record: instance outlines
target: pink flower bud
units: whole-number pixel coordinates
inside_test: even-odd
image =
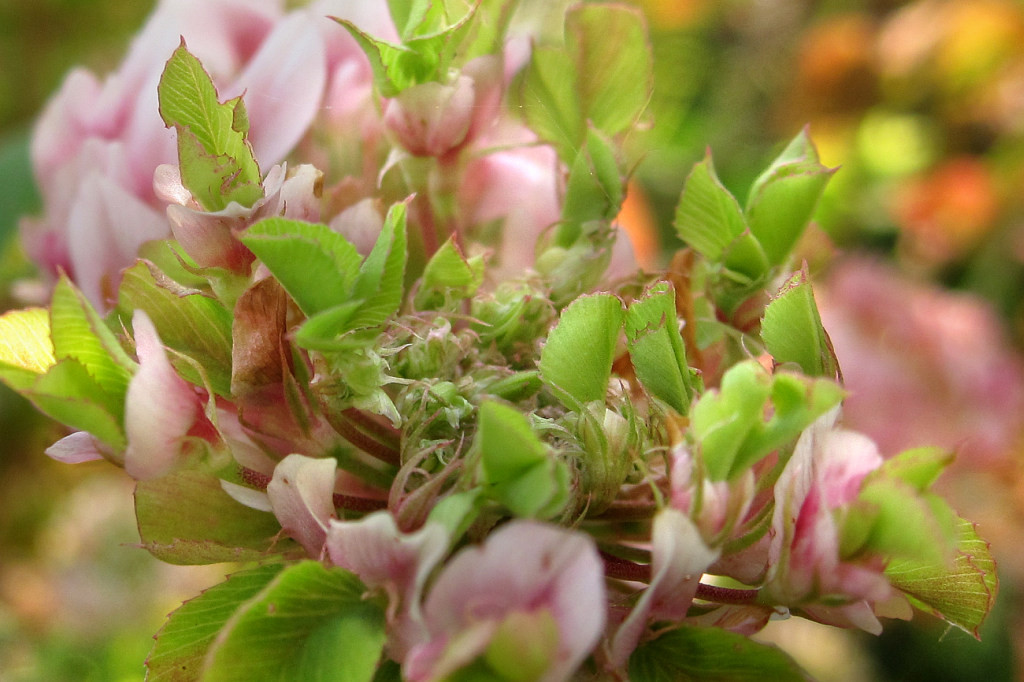
[[[413,155],[440,157],[462,144],[466,138],[472,121],[475,98],[473,79],[463,74],[450,85],[432,82],[415,85],[405,90],[388,102],[384,116],[385,125],[403,147]]]

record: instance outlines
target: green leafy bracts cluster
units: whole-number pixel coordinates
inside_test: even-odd
[[[731,620],[763,625],[772,613],[788,610],[822,620],[869,601],[802,562],[821,538],[804,538],[794,520],[814,493],[838,561],[872,572],[908,602],[975,634],[995,598],[995,572],[986,544],[928,488],[950,459],[943,453],[916,450],[871,468],[834,504],[826,446],[844,393],[805,269],[786,278],[791,256],[829,177],[805,131],[755,181],[744,209],[716,178],[709,154],[690,174],[676,212],[676,231],[687,247],[668,271],[613,282],[603,279],[625,186],[618,142],[644,111],[651,71],[643,24],[634,10],[590,3],[569,11],[563,44],[538,46],[512,88],[529,126],[557,149],[566,181],[560,222],[540,239],[534,269],[504,283],[487,280],[487,259],[452,226],[432,249],[418,231],[412,196],[392,203],[373,246],[364,253],[327,224],[267,216],[230,235],[254,258],[246,273],[200,267],[172,241],[156,244],[122,278],[116,308],[102,317],[66,277],[57,284],[50,310],[20,310],[0,317],[0,378],[48,414],[86,435],[91,451],[119,465],[154,454],[139,449],[132,436],[162,417],[128,400],[155,375],[185,408],[182,429],[161,444],[174,456],[136,485],[136,510],[143,547],[174,563],[255,562],[172,613],[148,661],[151,680],[401,679],[396,608],[419,614],[420,603],[393,585],[375,590],[324,549],[323,529],[385,510],[416,554],[432,531],[441,537],[436,563],[521,518],[571,528],[599,550],[615,608],[632,614],[588,655],[585,667],[639,680],[803,678],[787,656],[720,627]],[[161,114],[178,133],[181,181],[205,212],[252,205],[264,197],[241,99],[220,103],[208,77],[183,44],[169,61],[160,86]],[[390,2],[401,44],[383,42],[342,21],[367,54],[382,98],[440,79],[462,60],[500,47],[510,3]],[[551,642],[516,640],[519,621],[558,635],[550,612],[517,612],[494,629],[491,646],[446,679],[483,679],[507,665],[515,641],[528,648],[527,680],[541,675],[555,655]],[[710,559],[673,587],[670,576],[694,555]],[[424,560],[415,582],[420,591],[437,571]],[[690,600],[673,613],[669,595],[688,590]],[[669,522],[687,531],[658,544]],[[721,575],[729,587],[699,581],[701,573]],[[838,439],[855,450],[864,444],[845,434]],[[736,322],[741,305],[753,323]]]

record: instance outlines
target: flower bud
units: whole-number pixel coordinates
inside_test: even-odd
[[[460,76],[450,85],[432,82],[415,85],[405,90],[388,102],[384,116],[385,125],[403,147],[415,156],[441,156],[460,145],[466,138],[472,119],[475,98],[473,80],[466,76]]]

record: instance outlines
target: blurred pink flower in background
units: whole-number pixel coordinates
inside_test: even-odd
[[[840,362],[849,394],[844,404],[844,425],[871,436],[883,456],[889,457],[910,447],[934,445],[956,453],[951,469],[937,481],[936,489],[943,491],[960,514],[977,522],[991,543],[1002,576],[1024,581],[1024,561],[1017,549],[1024,540],[1024,525],[1019,522],[1024,505],[1024,479],[1020,474],[1024,439],[1024,363],[1010,343],[996,313],[983,300],[969,294],[946,291],[933,284],[917,281],[879,262],[860,257],[840,261],[816,292],[822,318]]]
[[[369,66],[352,39],[326,15],[339,14],[373,25],[390,25],[385,6],[374,4],[375,14],[343,2],[323,2],[286,14],[283,1],[163,0],[150,17],[119,69],[102,80],[83,68],[72,71],[44,111],[35,130],[31,150],[36,179],[44,201],[44,216],[23,221],[22,232],[28,254],[48,272],[67,271],[95,305],[105,307],[116,290],[119,271],[133,262],[143,242],[170,236],[164,201],[153,192],[154,173],[159,165],[177,163],[175,132],[165,127],[158,110],[157,85],[166,62],[182,38],[215,80],[222,101],[244,93],[250,124],[250,141],[261,166],[267,169],[283,160],[305,134],[323,107],[325,91],[329,92],[329,106],[342,107],[337,98],[338,83],[344,83],[346,93],[362,86],[358,104],[368,100],[370,89]]]
[[[862,258],[851,258],[837,265],[824,284],[816,289],[824,323],[837,354],[849,394],[844,405],[844,426],[866,433],[877,442],[883,455],[889,456],[913,446],[930,445],[956,450],[959,466],[980,469],[1009,464],[1024,435],[1024,366],[1006,339],[995,313],[981,300],[971,296],[944,291],[933,285],[916,282],[887,266]]]

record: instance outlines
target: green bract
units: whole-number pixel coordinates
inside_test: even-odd
[[[564,161],[570,164],[586,141],[589,125],[609,136],[618,135],[639,119],[648,102],[653,75],[643,18],[638,10],[621,5],[602,4],[572,6],[566,17],[564,45],[535,47],[531,60],[511,89],[516,103],[529,125],[541,138],[555,145]]]
[[[249,125],[245,107],[240,97],[224,103],[219,102],[214,84],[197,59],[189,53],[183,41],[168,62],[158,88],[161,115],[166,125],[176,129],[181,177],[184,185],[203,208],[209,211],[220,211],[233,201],[247,208],[263,196],[259,167],[247,139]]]
[[[682,415],[687,413],[694,391],[694,381],[688,364],[675,310],[675,293],[672,284],[660,282],[648,290],[643,297],[630,304],[625,317],[625,330],[630,357],[638,378],[648,391]]]
[[[761,331],[761,335],[770,354],[779,363],[795,363],[806,375],[833,377],[838,376],[839,366],[827,334],[822,324],[812,291],[807,271],[800,271],[785,283],[776,296],[765,308]]]
[[[605,293],[580,297],[563,311],[557,324],[550,332],[540,358],[541,377],[564,401],[570,407],[595,401],[604,401],[624,314],[621,301],[616,297]]]
[[[564,462],[552,458],[547,447],[536,435],[522,414],[514,408],[488,401],[481,405],[477,446],[480,450],[482,481],[497,499],[517,516],[548,518],[560,513],[569,499],[569,472]]]
[[[791,443],[816,419],[838,405],[844,392],[832,381],[807,379],[798,375],[782,373],[771,375],[753,360],[733,366],[724,376],[719,390],[706,392],[694,406],[691,414],[694,438],[700,449],[709,477],[713,480],[726,480],[736,476],[770,453]]]

